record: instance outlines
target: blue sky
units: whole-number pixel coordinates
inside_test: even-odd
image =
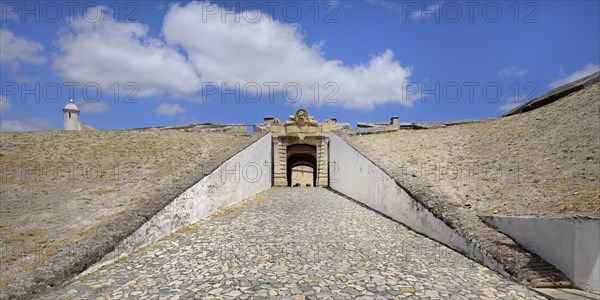
[[[496,117],[511,108],[548,91],[552,88],[600,69],[600,1],[493,2],[437,1],[339,1],[258,2],[249,1],[187,2],[146,1],[142,2],[67,2],[3,1],[0,5],[0,118],[2,131],[56,129],[62,128],[62,109],[72,96],[81,109],[80,120],[100,129],[114,129],[207,122],[254,124],[269,116],[284,119],[298,108],[305,108],[320,121],[333,117],[343,122],[386,121],[395,114],[403,122],[426,122]]]

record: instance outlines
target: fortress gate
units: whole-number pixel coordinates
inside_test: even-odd
[[[279,120],[272,118],[265,118],[265,124],[273,137],[273,182],[275,186],[292,186],[295,180],[308,184],[307,182],[302,180],[307,178],[296,178],[296,176],[311,176],[308,170],[312,170],[312,174],[310,186],[327,187],[329,182],[328,173],[328,146],[329,140],[327,133],[335,129],[335,119],[328,120],[321,124],[311,117],[305,109],[300,109],[285,122],[282,125]],[[296,167],[304,166],[304,168],[299,168],[296,172]]]

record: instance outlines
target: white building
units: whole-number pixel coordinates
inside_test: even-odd
[[[80,131],[81,129],[81,125],[78,119],[80,111],[72,99],[71,99],[69,103],[67,104],[63,110],[64,124],[64,130],[71,131],[75,130],[76,131]]]

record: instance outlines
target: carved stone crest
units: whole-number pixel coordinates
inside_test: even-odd
[[[311,117],[305,109],[298,109],[294,115],[289,116],[289,119],[290,120],[286,121],[285,125],[289,125],[308,126],[318,126],[318,122],[312,117]]]

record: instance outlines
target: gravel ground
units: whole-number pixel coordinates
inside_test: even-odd
[[[149,213],[170,201],[167,195],[185,187],[180,184],[209,172],[242,147],[251,137],[226,134],[170,131],[120,131],[0,133],[0,181],[0,234],[1,250],[0,287],[5,286],[16,278],[39,266],[58,251],[75,242],[91,236],[100,227],[125,217],[130,213],[143,215],[140,208],[148,204],[151,199],[158,199]]]
[[[426,130],[402,130],[388,133],[345,136],[348,142],[400,182],[415,181],[443,195],[447,202],[465,207],[479,215],[522,215],[554,217],[571,217],[577,215],[600,217],[600,86],[599,82],[555,102],[530,112],[498,119]]]
[[[44,296],[43,299],[90,299],[99,297],[114,299],[138,298],[143,299],[334,299],[395,299],[408,297],[414,299],[546,299],[522,285],[515,283],[436,242],[413,232],[401,225],[353,201],[322,188],[273,188],[256,196],[252,199],[213,216],[143,249],[120,261],[90,274],[55,292]]]

